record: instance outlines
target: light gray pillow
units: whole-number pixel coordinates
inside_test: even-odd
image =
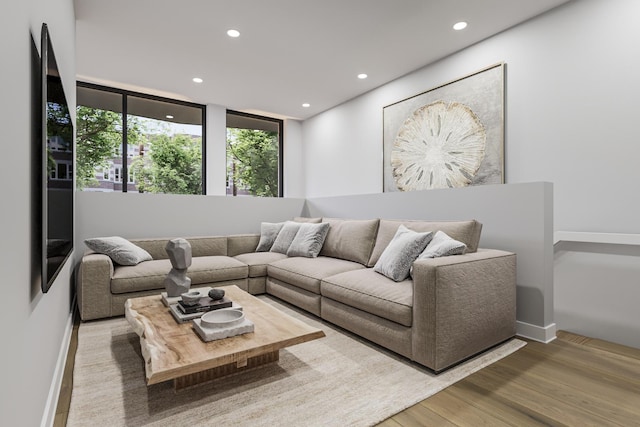
[[[412,264],[418,256],[425,248],[431,240],[433,236],[433,232],[416,232],[409,229],[402,225],[400,225],[391,241],[387,246],[374,266],[375,271],[397,282],[405,280],[409,275]]]
[[[138,246],[123,238],[118,236],[102,237],[84,239],[86,246],[95,252],[107,255],[116,263],[122,265],[131,266],[136,265],[143,261],[153,260],[152,256],[146,251]]]
[[[437,231],[423,252],[419,255],[417,259],[433,258],[452,255],[457,255],[464,254],[468,247],[463,243],[452,238],[442,231]]]
[[[299,229],[302,224],[297,222],[291,221],[286,221],[279,232],[270,250],[272,252],[276,252],[286,254]]]
[[[284,222],[279,223],[275,223],[261,222],[261,228],[260,239],[257,247],[255,252],[265,252],[269,251],[274,243],[279,232],[283,226]]]
[[[287,251],[287,256],[292,257],[298,256],[303,257],[313,258],[317,257],[322,247],[329,229],[330,223],[303,223],[300,227]]]

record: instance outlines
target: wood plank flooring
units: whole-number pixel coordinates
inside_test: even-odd
[[[640,350],[560,331],[553,342],[546,344],[530,341],[523,349],[468,377],[433,396],[384,421],[380,427],[447,426],[640,426]]]
[[[380,427],[446,426],[630,426],[640,426],[640,350],[560,331],[557,339],[547,345],[529,340],[525,347],[490,366],[475,373],[431,397],[401,412],[379,424]],[[58,405],[54,427],[65,427],[72,388],[73,362],[77,345],[77,323],[74,329]]]

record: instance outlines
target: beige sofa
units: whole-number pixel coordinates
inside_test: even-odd
[[[476,221],[455,221],[445,222],[386,220],[382,219],[360,220],[329,218],[298,220],[330,222],[330,227],[319,256],[315,258],[291,257],[275,252],[255,252],[260,236],[256,234],[187,238],[192,247],[193,261],[188,271],[193,287],[235,285],[253,294],[270,294],[438,372],[466,359],[515,335],[516,321],[516,255],[506,251],[478,248],[482,225]],[[81,318],[86,320],[123,315],[125,299],[162,292],[164,279],[171,267],[165,249],[168,238],[130,240],[151,254],[153,259],[134,266],[117,266],[107,255],[88,253],[82,258],[77,275],[77,297]],[[372,268],[393,237],[400,224],[415,231],[442,231],[467,245],[467,254],[414,261],[412,277],[396,283]]]

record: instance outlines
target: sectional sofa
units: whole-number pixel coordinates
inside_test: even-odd
[[[294,218],[299,222],[330,223],[319,255],[314,257],[290,257],[283,253],[271,251],[256,251],[261,238],[260,234],[196,237],[187,237],[192,249],[192,263],[188,271],[192,287],[236,285],[252,294],[270,294],[438,372],[449,367],[516,335],[516,254],[500,250],[478,248],[482,225],[476,221],[413,221],[380,219],[358,220],[335,218]],[[77,299],[82,321],[123,315],[125,299],[159,293],[164,289],[163,281],[171,267],[165,248],[169,238],[131,239],[134,244],[148,252],[153,259],[129,266],[117,264],[106,254],[88,252],[82,257],[77,274]],[[416,260],[412,266],[412,273],[406,280],[394,281],[373,269],[401,225],[416,232],[441,231],[466,245],[465,254]]]

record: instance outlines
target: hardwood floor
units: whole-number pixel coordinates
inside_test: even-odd
[[[640,350],[580,336],[560,331],[557,339],[548,344],[529,341],[527,345],[513,354],[447,388],[441,392],[384,421],[380,427],[446,426],[640,426]]]
[[[640,350],[560,331],[557,339],[547,345],[529,340],[526,346],[515,353],[449,387],[437,394],[380,423],[379,427],[451,426],[640,426]],[[72,388],[73,361],[77,344],[77,324],[75,324],[54,426],[65,427]]]

